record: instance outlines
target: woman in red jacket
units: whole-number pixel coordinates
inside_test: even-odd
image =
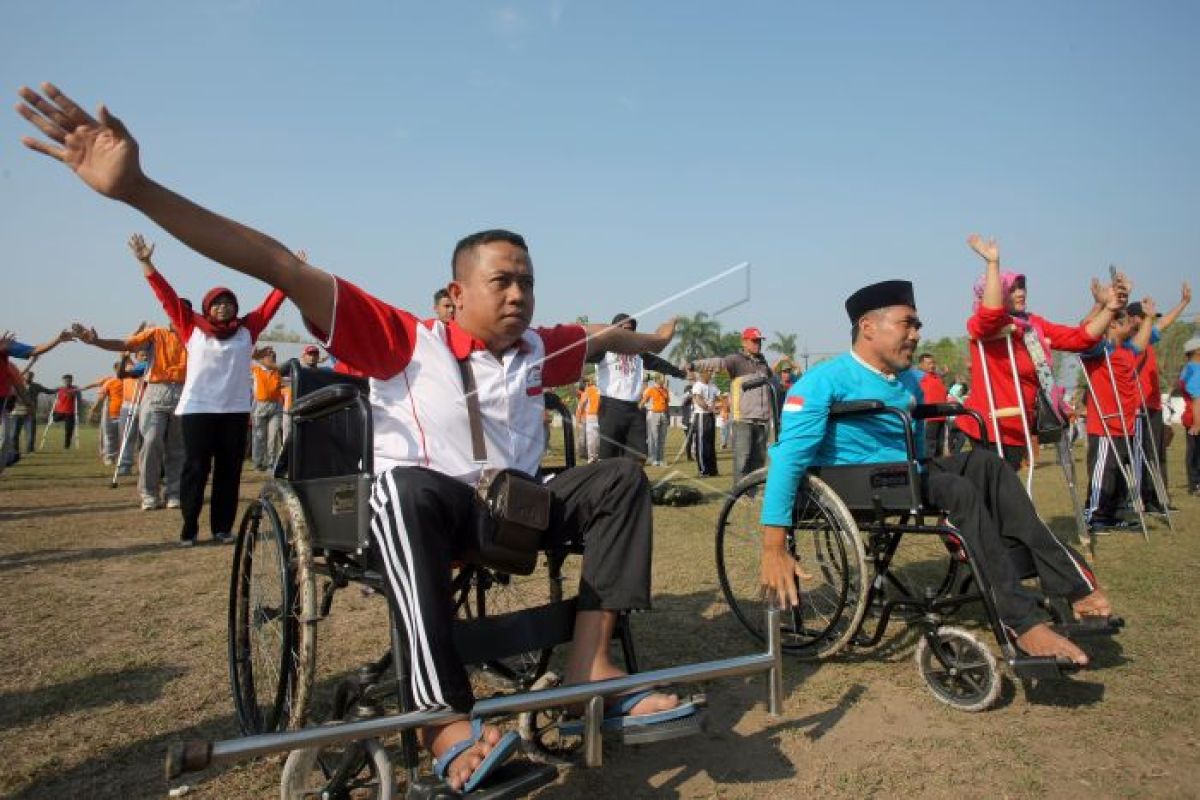
[[[1127,302],[1129,285],[1122,275],[1115,286],[1102,287],[1096,297],[1103,307],[1083,324],[1073,326],[1054,323],[1028,311],[1025,275],[1000,271],[999,250],[995,240],[985,241],[975,233],[968,238],[968,245],[987,262],[984,276],[976,282],[973,314],[966,323],[970,344],[971,391],[965,405],[979,412],[986,422],[986,431],[981,433],[973,416],[958,416],[957,427],[979,447],[985,439],[1016,471],[1031,448],[1031,439],[1036,429],[1037,392],[1042,387],[1048,396],[1052,395],[1051,351],[1084,352],[1097,344],[1114,315]]]

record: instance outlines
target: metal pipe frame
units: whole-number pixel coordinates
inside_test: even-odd
[[[780,610],[772,606],[765,611],[768,636],[766,652],[657,670],[600,681],[551,688],[478,701],[469,714],[448,710],[413,712],[285,732],[264,734],[216,742],[195,741],[172,745],[167,758],[168,777],[209,768],[222,766],[266,755],[386,736],[408,730],[467,719],[511,716],[522,712],[589,703],[595,698],[610,697],[687,681],[702,681],[768,672],[768,711],[773,717],[781,714],[783,697]],[[602,703],[590,705],[594,708],[604,709]]]
[[[1021,416],[1022,428],[1025,440],[1028,463],[1026,482],[1026,489],[1031,501],[1033,498],[1033,481],[1036,459],[1033,445],[1033,441],[1028,422],[1028,415],[1024,400],[1023,390],[1017,368],[1013,343],[1014,334],[1011,333],[1005,336],[1006,346],[1016,395]]]
[[[1094,403],[1104,435],[1117,459],[1117,465],[1120,472],[1132,497],[1133,506],[1138,515],[1145,541],[1149,541],[1149,535],[1139,493],[1132,476],[1126,466],[1121,460],[1114,438],[1108,429],[1107,418],[1113,415],[1105,415],[1093,386],[1082,358],[1077,356],[1081,372],[1090,397]],[[1111,379],[1111,362],[1107,361],[1107,351],[1105,357],[1109,367],[1109,373]],[[1119,397],[1116,397],[1114,385],[1114,397],[1119,408]],[[1132,450],[1128,449],[1130,460],[1132,467]]]
[[[1145,469],[1149,470],[1155,494],[1163,510],[1163,514],[1168,524],[1168,528],[1173,534],[1174,528],[1170,513],[1170,504],[1165,482],[1162,477],[1161,466],[1162,462],[1151,419],[1151,412],[1139,379],[1136,383],[1138,391],[1140,404],[1140,415],[1145,422],[1144,436],[1149,437],[1152,464],[1147,461],[1143,452],[1142,461]]]

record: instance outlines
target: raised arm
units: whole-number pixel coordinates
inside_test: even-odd
[[[1184,282],[1181,287],[1180,299],[1179,303],[1164,315],[1158,323],[1158,328],[1160,332],[1164,331],[1177,320],[1189,304],[1191,299],[1190,283]]]
[[[987,308],[996,309],[1005,309],[1005,301],[1000,272],[1000,267],[998,243],[993,239],[985,240],[977,234],[973,233],[967,239],[968,246],[986,261],[984,290],[980,305]]]
[[[305,263],[279,242],[259,232],[214,213],[151,180],[141,169],[138,145],[123,123],[101,105],[94,118],[50,83],[42,84],[43,96],[24,86],[19,93],[24,102],[16,109],[50,141],[25,136],[22,141],[27,147],[65,163],[90,189],[136,208],[188,247],[211,260],[277,287],[293,300],[307,319],[323,330],[331,329],[336,285],[331,275]]]
[[[82,342],[91,345],[100,349],[114,352],[139,351],[147,349],[150,345],[149,339],[140,342],[136,336],[130,339],[107,339],[99,336],[94,328],[86,327],[79,323],[75,323],[71,329],[73,337]]]
[[[645,352],[641,354],[644,368],[651,371],[660,372],[681,379],[686,378],[686,372],[670,362],[654,354]]]
[[[676,324],[676,319],[672,318],[659,326],[654,333],[640,333],[617,326],[601,325],[584,325],[587,336],[587,359],[598,353],[611,352],[622,354],[657,353],[662,351],[673,338]]]
[[[1155,317],[1157,310],[1155,301],[1149,297],[1145,297],[1142,302],[1143,315],[1141,324],[1133,335],[1132,340],[1133,345],[1139,353],[1143,352],[1150,346],[1155,326]]]
[[[1097,280],[1092,280],[1092,291],[1095,302],[1093,309],[1081,322],[1090,336],[1098,339],[1104,335],[1115,314],[1127,306],[1133,282],[1123,273],[1117,273],[1116,280],[1108,285],[1103,285]]]

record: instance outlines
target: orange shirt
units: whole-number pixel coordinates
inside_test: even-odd
[[[577,407],[577,417],[594,416],[598,415],[600,400],[600,394],[598,388],[594,385],[589,385],[579,396],[579,403]]]
[[[665,387],[654,385],[647,388],[643,394],[643,399],[651,412],[660,413],[664,413],[668,411],[669,407],[669,392]]]
[[[135,334],[126,340],[126,347],[132,350],[141,349],[148,343],[152,346],[152,354],[147,379],[149,383],[183,383],[186,377],[187,355],[184,344],[178,335],[169,328],[152,327]]]
[[[107,414],[110,419],[114,419],[119,416],[124,394],[122,386],[122,380],[115,377],[109,377],[103,381],[99,388],[99,392],[102,397],[107,397]]]
[[[258,364],[251,364],[253,382],[254,400],[261,402],[282,402],[282,379],[278,370],[266,368]]]
[[[292,404],[292,391],[290,385],[286,385],[281,388],[281,392],[283,407],[285,411],[290,411]]]
[[[123,401],[132,404],[137,394],[138,378],[124,378],[122,381],[122,389]]]

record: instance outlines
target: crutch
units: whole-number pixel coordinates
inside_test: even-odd
[[[39,442],[38,451],[44,450],[48,434],[54,423],[54,413],[52,410],[48,417],[46,426],[43,430],[43,434]],[[36,413],[36,409],[33,409],[34,413]]]
[[[1011,332],[1004,337],[1008,355],[1015,393],[1016,393],[1028,459],[1028,465],[1026,483],[1027,493],[1032,501],[1033,495],[1032,489],[1036,458],[1034,450],[1032,437],[1029,427],[1028,416],[1023,397],[1023,390],[1017,369],[1013,341],[1013,332]]]
[[[1144,430],[1144,435],[1148,436],[1151,444],[1151,464],[1143,457],[1142,461],[1144,468],[1149,471],[1154,491],[1159,503],[1163,510],[1162,515],[1167,521],[1169,530],[1174,533],[1173,521],[1170,512],[1170,506],[1167,491],[1160,468],[1161,462],[1157,443],[1150,417],[1150,413],[1140,381],[1135,373],[1135,380],[1138,390],[1140,406],[1139,413],[1145,421]]]
[[[1024,403],[1012,353],[1011,339],[1007,335],[1009,355],[1013,370],[1014,384],[1019,400],[1019,406],[997,409],[983,344],[981,340],[976,341],[988,404],[989,412],[991,417],[996,451],[999,457],[1004,458],[1004,451],[1000,430],[1000,419],[1021,415],[1030,461],[1030,469],[1026,487],[1029,494],[1032,490],[1032,467],[1033,463],[1032,444],[1029,435],[1027,418],[1024,412]]]
[[[1078,534],[1081,542],[1086,543],[1091,558],[1095,560],[1095,537],[1091,536],[1088,530],[1083,507],[1078,495],[1072,447],[1066,434],[1056,442],[1056,450],[1071,499]]]
[[[114,489],[118,487],[118,475],[123,458],[130,441],[132,431],[140,410],[140,404],[145,391],[146,383],[145,374],[137,384],[131,411],[126,421],[125,426],[110,485]]]
[[[1140,495],[1132,476],[1121,459],[1114,440],[1108,428],[1107,419],[1115,415],[1105,415],[1087,372],[1082,357],[1077,357],[1089,395],[1095,407],[1104,436],[1117,459],[1118,468],[1132,497],[1133,506],[1138,516],[1144,539],[1148,541],[1149,537]],[[1105,358],[1114,387],[1114,398],[1119,411],[1120,401],[1116,394],[1115,385],[1110,363],[1106,350]],[[1121,413],[1122,429],[1126,434],[1127,451],[1130,457],[1130,465],[1132,465],[1132,450],[1128,442],[1127,430],[1124,425]]]

